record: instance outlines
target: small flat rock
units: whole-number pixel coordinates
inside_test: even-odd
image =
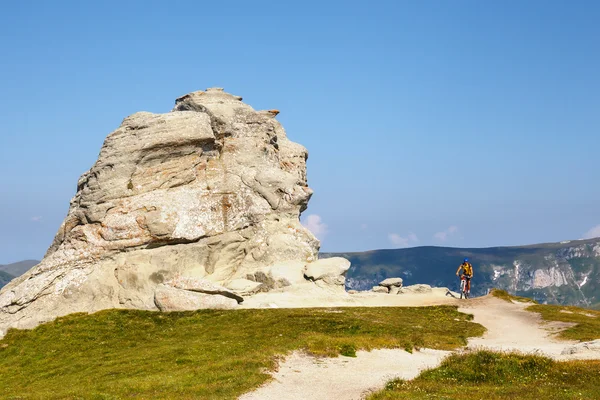
[[[403,281],[403,279],[401,278],[388,278],[379,283],[380,286],[391,287],[395,286],[396,287],[402,287]]]
[[[156,306],[163,312],[176,311],[192,311],[202,309],[233,309],[238,306],[238,302],[234,299],[218,294],[209,294],[201,293],[175,288],[160,284],[155,291],[154,298]]]
[[[209,281],[199,278],[182,276],[178,276],[167,282],[165,282],[165,285],[178,289],[195,292],[213,295],[221,295],[235,300],[239,303],[243,302],[243,297],[224,287],[215,284]]]

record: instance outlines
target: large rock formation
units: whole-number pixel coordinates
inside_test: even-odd
[[[306,148],[287,139],[284,128],[274,119],[279,111],[255,111],[238,97],[225,93],[221,88],[191,93],[177,99],[174,111],[164,114],[140,112],[126,118],[118,129],[107,137],[95,165],[80,178],[68,213],[44,259],[40,264],[2,289],[0,293],[0,338],[9,327],[28,328],[68,313],[113,308],[161,309],[172,310],[208,307],[230,308],[243,299],[233,292],[264,291],[310,281],[304,275],[306,265],[316,261],[320,242],[298,221],[312,194],[306,179]],[[341,267],[339,280],[329,275],[327,280],[342,288],[345,270]],[[190,286],[173,283],[196,282]]]

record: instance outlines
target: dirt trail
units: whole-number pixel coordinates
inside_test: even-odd
[[[449,352],[426,349],[411,354],[399,349],[382,349],[369,352],[359,351],[356,358],[343,357],[320,359],[297,353],[292,354],[279,364],[279,370],[272,374],[274,379],[255,391],[244,395],[239,400],[336,399],[363,399],[368,393],[383,388],[386,382],[395,378],[411,379],[417,376],[422,370],[437,367]],[[433,297],[420,294],[405,298],[402,305],[411,305],[454,304],[459,306],[459,311],[474,315],[474,321],[486,327],[487,331],[483,337],[470,339],[466,350],[487,349],[502,351],[517,351],[544,355],[560,360],[583,358],[589,359],[600,358],[600,353],[596,352],[568,355],[561,354],[564,348],[576,343],[554,339],[552,334],[565,325],[543,323],[539,315],[524,310],[530,304],[509,302],[490,296],[467,300],[460,300],[439,296]],[[390,301],[391,296],[381,295],[355,299],[358,306],[399,306],[397,298]]]
[[[356,400],[364,398],[370,391],[384,387],[389,380],[396,378],[413,379],[423,370],[437,366],[449,352],[428,349],[410,354],[402,350],[392,349],[382,349],[369,352],[357,351],[357,357],[317,358],[295,353],[288,357],[279,366],[279,370],[273,374],[273,380],[256,391],[243,395],[239,400],[324,400],[341,399]]]
[[[552,334],[569,326],[565,324],[544,322],[539,315],[525,310],[531,303],[509,302],[489,296],[461,303],[459,311],[474,315],[474,321],[486,327],[487,331],[482,337],[469,339],[468,349],[487,349],[499,351],[517,351],[525,353],[536,353],[560,360],[579,358],[589,358],[589,355],[560,355],[564,348],[578,342],[555,339]]]

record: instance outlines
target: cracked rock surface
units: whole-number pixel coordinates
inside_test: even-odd
[[[108,136],[93,167],[80,178],[67,215],[41,263],[0,290],[0,338],[10,327],[31,328],[43,322],[74,312],[92,312],[107,308],[166,309],[171,310],[210,307],[235,307],[242,299],[225,287],[242,288],[244,293],[269,290],[295,284],[293,277],[302,277],[305,266],[317,260],[319,241],[299,223],[300,213],[305,210],[312,193],[306,178],[307,149],[288,139],[282,126],[275,118],[278,110],[256,111],[236,97],[217,88],[188,94],[177,99],[173,111],[163,114],[139,112],[124,119],[120,127]],[[211,285],[219,289],[212,292],[195,289]],[[210,300],[205,296],[220,296]]]

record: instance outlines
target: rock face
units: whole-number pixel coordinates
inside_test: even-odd
[[[306,179],[306,148],[288,139],[282,126],[275,119],[276,111],[255,111],[238,97],[215,88],[178,97],[173,111],[163,114],[139,112],[124,119],[120,127],[106,138],[96,164],[80,178],[69,211],[45,257],[39,265],[4,287],[0,293],[0,337],[9,327],[28,328],[56,317],[74,312],[91,312],[108,308],[166,309],[170,310],[202,308],[215,302],[216,307],[233,307],[242,299],[231,295],[228,285],[245,293],[284,287],[304,278],[305,266],[317,260],[319,241],[299,223],[299,215],[305,209],[312,194]],[[224,286],[213,292],[198,289],[212,284]],[[338,277],[327,276],[333,281],[346,273],[340,270]],[[218,301],[205,296],[217,296]]]

